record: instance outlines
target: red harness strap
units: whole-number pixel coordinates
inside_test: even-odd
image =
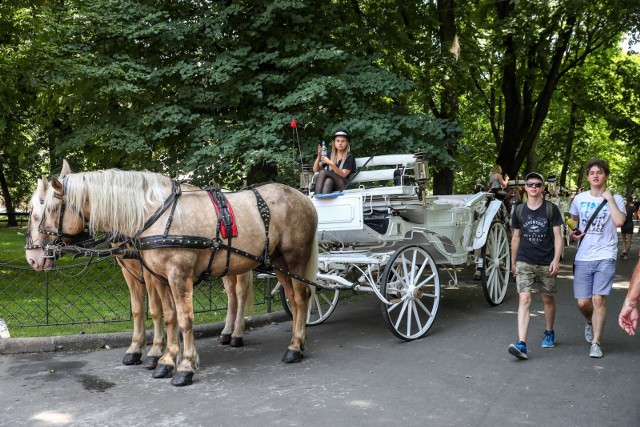
[[[223,199],[224,206],[221,213],[221,208],[213,193],[214,192],[209,191],[208,193],[214,207],[218,216],[220,221],[226,226],[220,227],[220,231],[223,238],[227,238],[230,230],[231,232],[231,237],[236,237],[238,233],[237,227],[234,214],[231,205]]]

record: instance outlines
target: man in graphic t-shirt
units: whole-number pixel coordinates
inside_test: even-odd
[[[530,316],[533,286],[537,284],[542,294],[546,327],[541,345],[544,349],[555,347],[555,334],[553,328],[556,308],[555,296],[557,292],[556,281],[563,244],[561,229],[563,219],[557,206],[543,198],[544,184],[543,176],[535,171],[525,176],[525,189],[528,200],[517,207],[512,218],[512,226],[513,232],[511,249],[512,271],[516,278],[516,285],[519,296],[518,319],[518,342],[509,346],[508,352],[519,359],[528,359],[526,343]]]
[[[618,244],[617,228],[625,222],[626,216],[623,198],[606,189],[606,182],[610,173],[608,164],[605,160],[593,159],[585,165],[587,179],[590,184],[590,189],[575,196],[570,209],[570,214],[579,226],[571,234],[572,238],[578,241],[579,246],[575,258],[574,283],[574,294],[579,310],[586,319],[585,330],[585,340],[591,344],[590,357],[602,358],[601,339],[606,317],[606,296],[610,293],[613,283]],[[607,202],[593,219],[586,233],[582,231],[603,201]]]

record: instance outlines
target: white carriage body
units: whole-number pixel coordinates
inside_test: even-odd
[[[392,181],[398,168],[410,170],[416,161],[414,155],[388,155],[374,157],[366,166],[392,166],[386,169],[361,171],[353,180],[352,185],[361,185],[356,188],[350,188],[334,197],[311,197],[318,213],[318,241],[322,244],[329,244],[338,251],[347,251],[367,249],[373,252],[390,251],[396,244],[412,244],[423,245],[439,264],[459,265],[467,262],[469,252],[479,248],[485,243],[488,229],[502,203],[493,199],[493,195],[488,193],[465,195],[427,196],[420,200],[417,194],[417,187],[412,185],[400,185],[365,187],[363,183],[377,181]],[[360,168],[368,159],[359,157],[356,162]]]
[[[490,193],[480,193],[469,195],[419,196],[420,186],[413,177],[424,177],[415,156],[400,154],[355,159],[357,166],[362,170],[353,178],[349,188],[340,193],[310,196],[318,215],[317,239],[321,247],[318,259],[317,291],[312,304],[318,317],[307,321],[311,324],[321,323],[330,315],[338,301],[338,293],[341,288],[374,292],[382,304],[384,321],[395,335],[406,340],[416,339],[426,334],[436,315],[440,296],[439,276],[436,266],[443,266],[452,278],[449,283],[458,284],[456,266],[474,263],[481,272],[483,288],[488,301],[494,305],[499,304],[505,296],[510,266],[508,242],[503,224],[507,215],[503,204]],[[335,292],[328,298],[326,292]]]

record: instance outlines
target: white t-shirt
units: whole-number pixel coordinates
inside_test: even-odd
[[[618,242],[617,229],[611,218],[609,204],[607,203],[600,211],[588,229],[587,234],[583,237],[575,257],[575,261],[591,261],[609,259],[617,259],[617,246]],[[570,214],[579,216],[579,222],[578,229],[583,230],[594,212],[604,199],[601,197],[595,197],[591,196],[589,190],[575,196],[570,209]],[[622,196],[614,195],[614,199],[619,209],[624,212],[625,203]]]

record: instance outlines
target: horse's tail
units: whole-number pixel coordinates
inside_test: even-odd
[[[317,235],[318,234],[314,233],[313,245],[311,255],[308,262],[306,274],[306,278],[314,283],[317,277],[318,265],[318,252]]]
[[[246,294],[244,310],[245,314],[252,314],[254,306],[254,298],[253,287],[254,275],[252,269],[246,273],[244,273],[245,277],[242,279],[247,280],[246,287],[246,291],[245,289]]]

